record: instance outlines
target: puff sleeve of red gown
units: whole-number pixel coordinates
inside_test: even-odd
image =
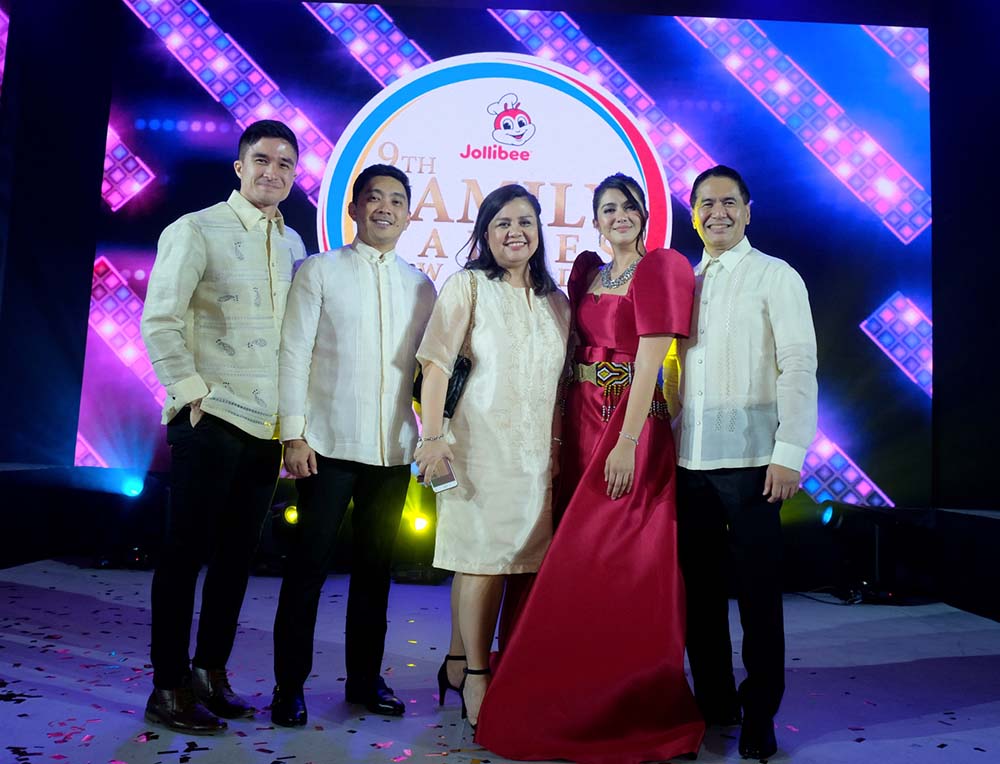
[[[649,252],[643,257],[636,269],[631,290],[634,301],[636,328],[638,335],[669,334],[684,337],[689,336],[694,292],[694,273],[689,261],[677,251],[672,249],[658,249]]]

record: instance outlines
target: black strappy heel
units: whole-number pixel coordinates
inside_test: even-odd
[[[437,674],[437,678],[439,691],[439,706],[443,706],[445,702],[445,696],[448,689],[453,690],[461,696],[462,692],[462,687],[451,684],[448,678],[447,671],[447,661],[466,661],[466,655],[454,655],[448,654],[442,663]]]
[[[491,668],[474,669],[466,668],[462,671],[466,676],[471,675],[491,675]],[[467,719],[467,710],[463,691],[462,696],[462,704],[461,719]],[[475,732],[477,724],[470,724],[474,733]],[[462,687],[464,691],[465,680],[463,680]]]

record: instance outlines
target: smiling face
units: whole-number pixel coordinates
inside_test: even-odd
[[[708,176],[696,189],[696,198],[692,213],[693,225],[704,243],[706,250],[711,257],[717,257],[737,245],[744,237],[746,227],[750,220],[750,208],[743,200],[737,183],[730,178],[719,176]]]
[[[368,181],[359,195],[357,203],[351,202],[348,208],[348,213],[357,226],[358,239],[383,253],[393,250],[401,235],[408,225],[409,217],[408,202],[404,185],[398,180],[388,176],[375,176]]]
[[[510,108],[498,115],[494,122],[493,139],[502,144],[521,146],[534,135],[536,129],[527,113],[518,108]]]
[[[487,234],[490,251],[498,265],[512,272],[523,271],[538,248],[539,236],[538,220],[533,207],[529,200],[523,197],[517,197],[508,202],[489,223]]]
[[[598,201],[597,214],[593,224],[616,251],[635,249],[640,252],[641,241],[639,241],[647,215],[646,211],[633,201],[629,200],[625,193],[617,188],[609,188],[603,193]],[[633,197],[637,200],[641,198],[638,189],[632,189]]]
[[[297,155],[293,147],[282,138],[266,137],[248,146],[242,157],[234,162],[234,169],[241,182],[239,193],[269,217],[273,216],[277,209],[277,205],[289,195],[294,180]]]

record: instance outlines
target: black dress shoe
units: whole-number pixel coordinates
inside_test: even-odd
[[[145,719],[177,731],[193,734],[211,734],[225,730],[227,724],[209,711],[198,701],[190,687],[185,686],[174,689],[161,689],[155,688],[148,699],[145,711]]]
[[[385,684],[384,678],[378,677],[376,684],[359,687],[355,685],[348,678],[345,690],[346,702],[364,705],[370,712],[390,716],[402,716],[406,710],[402,701],[394,695],[393,690]]]
[[[741,710],[738,706],[734,708],[718,709],[706,709],[702,713],[705,722],[707,726],[714,726],[723,727],[740,725],[743,719]]]
[[[274,724],[286,727],[304,726],[307,722],[307,710],[302,689],[292,690],[286,690],[277,684],[274,688],[271,706],[271,719]]]
[[[739,740],[739,752],[742,758],[747,759],[766,760],[773,756],[777,753],[777,744],[774,729],[773,720],[769,719],[763,721],[744,719]]]
[[[703,718],[707,726],[718,726],[722,727],[739,725],[743,720],[740,702],[735,691],[727,693],[718,693],[708,699],[702,697],[696,699]]]
[[[219,717],[232,719],[253,717],[256,709],[235,693],[230,686],[225,669],[204,669],[192,666],[192,686],[196,697],[208,710]]]

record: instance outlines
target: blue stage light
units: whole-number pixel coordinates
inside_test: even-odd
[[[121,488],[121,492],[125,495],[131,497],[137,497],[143,492],[144,486],[144,481],[142,477],[133,475],[127,477],[122,481]]]
[[[823,525],[829,525],[833,517],[834,511],[832,505],[828,505],[823,508],[821,517],[821,521]]]

